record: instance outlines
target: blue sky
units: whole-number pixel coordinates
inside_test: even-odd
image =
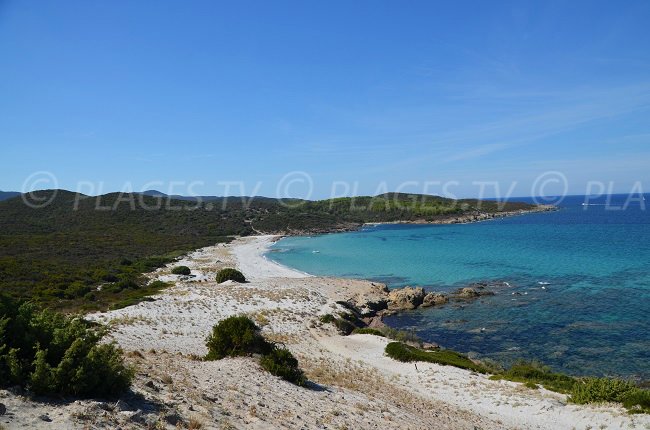
[[[292,171],[306,172],[313,182],[312,199],[343,194],[373,194],[387,189],[442,194],[441,185],[453,181],[447,191],[458,196],[476,196],[482,181],[498,181],[501,194],[530,195],[538,177],[548,171],[559,171],[567,180],[567,193],[584,194],[588,181],[602,181],[615,192],[628,192],[639,182],[647,193],[650,183],[650,1],[581,1],[335,2],[90,1],[28,2],[0,0],[0,139],[2,175],[0,189],[21,191],[32,172],[51,171],[59,187],[91,193],[148,188],[181,193],[224,194],[227,181],[243,181],[243,188],[231,187],[228,194],[290,195],[307,198],[300,182],[282,178]],[[549,194],[564,192],[563,183],[551,184],[543,191]]]

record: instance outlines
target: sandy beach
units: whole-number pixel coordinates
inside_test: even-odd
[[[176,263],[191,267],[192,277],[170,275],[171,266],[151,273],[151,280],[160,279],[174,284],[150,301],[122,309],[87,316],[111,327],[110,337],[124,349],[129,361],[138,367],[133,392],[115,405],[99,401],[80,401],[58,404],[42,404],[5,391],[0,399],[11,413],[0,421],[7,428],[175,428],[179,426],[209,429],[241,428],[310,428],[353,429],[379,428],[412,429],[592,429],[650,428],[650,416],[630,415],[617,405],[581,406],[567,404],[565,396],[540,389],[530,389],[516,383],[489,380],[487,376],[456,368],[429,363],[401,363],[384,356],[387,339],[370,335],[340,336],[332,325],[320,323],[318,316],[344,310],[336,303],[372,289],[371,282],[310,276],[269,261],[263,255],[277,237],[257,236],[238,239],[230,244],[203,248],[188,255]],[[310,381],[308,388],[300,388],[270,375],[261,369],[252,357],[206,362],[198,359],[206,353],[205,339],[214,324],[225,317],[244,313],[257,321],[266,337],[286,345],[296,356]],[[238,267],[250,282],[215,284],[214,275],[222,267]],[[45,413],[52,422],[42,421]]]

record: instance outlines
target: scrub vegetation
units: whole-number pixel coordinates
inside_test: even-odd
[[[419,220],[432,221],[466,214],[531,209],[533,205],[512,202],[500,207],[494,202],[471,200],[454,200],[431,196],[392,193],[374,197],[341,198],[318,201],[282,200],[258,197],[250,198],[208,198],[198,201],[189,198],[173,199],[163,196],[114,193],[93,198],[62,190],[37,192],[37,198],[52,202],[40,208],[29,207],[19,196],[0,203],[0,289],[15,297],[32,299],[49,307],[66,311],[86,311],[120,307],[134,303],[158,291],[163,284],[147,284],[141,275],[172,262],[181,255],[197,248],[231,240],[232,236],[252,234],[256,232],[273,233],[321,232],[356,228],[364,223]]]

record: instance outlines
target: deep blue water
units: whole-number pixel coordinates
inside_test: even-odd
[[[420,337],[453,349],[495,359],[507,365],[518,358],[538,359],[558,370],[576,374],[623,376],[650,380],[650,209],[635,197],[623,208],[628,196],[616,196],[588,201],[595,205],[583,206],[584,195],[564,198],[557,212],[533,214],[466,225],[382,225],[354,232],[282,239],[267,255],[275,261],[314,274],[381,280],[390,286],[420,285],[431,291],[451,291],[475,281],[507,281],[512,287],[497,288],[496,295],[465,304],[452,303],[443,307],[404,312],[386,319],[391,326],[416,330]]]

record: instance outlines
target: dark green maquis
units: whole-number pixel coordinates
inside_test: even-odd
[[[177,266],[172,269],[171,273],[175,275],[184,275],[186,276],[191,274],[191,271],[189,267],[185,266]]]
[[[126,366],[123,360],[122,351],[113,343],[100,343],[106,330],[81,318],[68,316],[48,310],[42,310],[32,303],[15,300],[0,293],[0,387],[21,386],[38,395],[59,395],[89,398],[118,396],[129,388],[133,375],[133,370]]]
[[[299,367],[298,361],[288,349],[284,348],[277,348],[279,349],[274,349],[268,354],[263,356],[260,361],[260,365],[266,370],[273,375],[300,386],[304,385],[306,381],[303,371]]]
[[[207,340],[208,353],[205,360],[219,360],[226,357],[244,356],[255,354],[266,354],[272,350],[272,345],[268,343],[260,333],[259,329],[254,322],[245,316],[232,316],[221,321],[213,327],[213,331]]]
[[[219,271],[216,276],[216,282],[221,283],[230,280],[240,283],[244,283],[246,280],[243,274],[239,271],[235,269],[231,268],[226,268]]]

